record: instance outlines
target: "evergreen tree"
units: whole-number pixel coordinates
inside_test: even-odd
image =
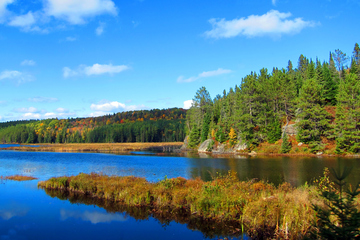
[[[283,139],[283,141],[281,145],[281,153],[288,153],[291,149],[291,142],[289,142],[288,135],[285,133],[284,133],[282,141]]]
[[[200,142],[200,131],[197,125],[195,124],[192,128],[192,129],[189,136],[189,147],[192,148],[196,148]]]
[[[210,115],[207,113],[206,112],[202,126],[201,137],[201,142],[205,142],[203,141],[207,140],[209,132],[210,126],[210,120],[211,122]]]
[[[351,171],[351,168],[344,168],[343,171],[332,171],[336,179],[335,183],[339,189],[326,188],[320,192],[324,200],[325,206],[314,205],[313,208],[317,214],[316,213],[317,220],[314,224],[313,230],[311,234],[311,239],[334,239],[332,240],[341,239],[347,240],[354,239],[360,239],[360,213],[356,205],[356,198],[360,193],[359,188],[359,184],[355,186],[354,190],[347,188],[347,184],[345,180]]]
[[[337,97],[337,102],[336,123],[335,134],[336,132],[336,140],[337,144],[336,151],[337,153],[341,153],[345,151],[358,152],[360,151],[360,87],[360,83],[357,79],[357,75],[350,73],[345,79],[340,81],[339,90]]]
[[[281,123],[277,120],[279,119],[274,118],[271,124],[269,125],[267,134],[268,142],[270,143],[274,143],[280,139],[282,134]]]
[[[297,136],[300,142],[308,143],[311,148],[313,152],[317,151],[321,149],[321,136],[325,136],[330,128],[329,120],[331,116],[321,106],[322,99],[321,98],[321,89],[315,78],[307,80],[304,85],[300,93],[299,103],[299,107],[301,111],[298,117],[300,120],[297,125],[299,131]]]
[[[328,68],[328,64],[323,63],[323,83],[324,83],[322,91],[322,97],[323,97],[326,104],[327,105],[336,105],[337,85],[335,81],[333,79],[331,75],[330,69]]]

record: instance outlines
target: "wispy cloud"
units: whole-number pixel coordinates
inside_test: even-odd
[[[17,108],[13,110],[14,112],[21,113],[39,113],[40,111],[40,110],[34,107],[30,107],[28,108],[22,107],[24,108]]]
[[[52,16],[56,18],[65,20],[71,24],[82,24],[86,23],[86,19],[92,17],[104,14],[117,15],[117,9],[114,2],[110,0],[70,0],[65,1],[63,0],[45,0],[45,6],[44,10],[47,15]]]
[[[95,64],[91,66],[81,65],[75,70],[73,70],[68,67],[64,67],[63,70],[63,76],[66,78],[71,77],[84,75],[89,76],[93,75],[110,74],[110,75],[122,72],[129,69],[129,67],[125,65],[115,65],[115,66],[111,64]]]
[[[57,102],[58,100],[57,98],[47,97],[34,97],[32,98],[31,98],[26,99],[30,102],[45,103]]]
[[[69,37],[71,36],[65,38],[67,39],[64,40],[71,42],[75,41],[78,39],[75,37]]]
[[[179,76],[177,80],[178,83],[186,83],[193,82],[202,78],[206,78],[220,75],[225,74],[231,73],[232,72],[231,70],[219,68],[219,69],[212,71],[203,72],[199,74],[196,76],[188,78],[184,78],[183,76]]]
[[[61,220],[65,220],[69,218],[80,219],[84,221],[89,221],[93,224],[102,223],[107,223],[115,221],[126,221],[126,219],[123,215],[111,213],[104,213],[96,211],[91,212],[89,211],[80,212],[78,211],[71,211],[63,209],[61,209],[60,212]]]
[[[98,27],[96,28],[95,32],[97,36],[98,36],[102,35],[104,31],[105,23],[100,22]]]
[[[33,60],[25,60],[21,62],[21,65],[24,66],[35,66],[36,64],[37,63]]]
[[[100,15],[109,14],[115,16],[117,15],[117,9],[114,2],[111,0],[41,0],[42,4],[40,8],[27,12],[26,14],[22,13],[20,14],[8,9],[9,6],[15,3],[15,0],[0,0],[0,23],[8,25],[8,26],[17,27],[26,32],[31,32],[48,33],[52,29],[51,25],[52,19],[62,20],[69,24],[76,25],[87,23],[89,19]]]
[[[6,70],[1,72],[0,73],[0,81],[10,81],[14,82],[18,85],[19,85],[26,82],[33,81],[34,79],[34,77],[32,75],[20,72],[21,71],[11,70]]]
[[[1,0],[0,3],[0,23],[1,23],[5,22],[7,18],[10,14],[10,13],[7,8],[8,5],[14,2],[14,0]]]
[[[78,115],[76,113],[65,108],[59,107],[53,111],[48,111],[44,109],[40,109],[33,107],[23,107],[19,108],[15,108],[11,111],[15,113],[12,117],[9,118],[8,116],[7,120],[21,120],[38,119],[59,118],[77,117],[76,116]]]
[[[245,18],[235,19],[231,20],[219,19],[210,19],[209,21],[212,26],[212,30],[205,32],[205,36],[212,38],[229,38],[237,36],[255,37],[260,36],[269,35],[276,36],[280,36],[283,34],[294,34],[298,33],[303,29],[307,27],[313,27],[317,25],[317,23],[310,21],[305,21],[301,18],[289,19],[292,14],[290,13],[282,13],[276,10],[272,10],[263,15],[251,15]]]
[[[276,6],[276,1],[278,0],[272,0],[272,5]]]

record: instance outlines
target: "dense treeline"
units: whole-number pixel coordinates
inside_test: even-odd
[[[175,108],[161,110],[157,109],[149,110],[123,112],[111,115],[91,118],[61,119],[51,119],[35,121],[20,121],[4,123],[0,123],[0,142],[7,143],[80,143],[129,142],[168,142],[183,141],[185,136],[185,124],[186,110]]]
[[[350,61],[350,67],[347,66],[349,59],[340,49],[330,53],[329,62],[309,59],[302,55],[299,57],[297,69],[290,60],[286,69],[273,68],[271,72],[264,68],[258,73],[252,72],[243,78],[239,86],[232,87],[227,93],[224,89],[223,95],[218,95],[212,99],[204,86],[197,91],[187,115],[187,130],[190,136],[189,144],[192,148],[205,140],[211,138],[221,143],[228,142],[232,145],[239,141],[245,142],[249,151],[253,149],[263,142],[273,143],[282,138],[282,127],[296,122],[297,140],[309,145],[310,151],[315,152],[323,150],[328,142],[336,143],[336,153],[351,152],[360,152],[360,48],[356,42]],[[289,146],[284,146],[285,149],[289,150]]]

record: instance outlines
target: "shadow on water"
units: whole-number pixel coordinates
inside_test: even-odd
[[[263,180],[278,185],[284,182],[287,182],[296,187],[306,183],[311,184],[316,179],[320,178],[323,174],[324,168],[335,168],[347,166],[353,169],[347,181],[355,186],[360,180],[360,158],[330,157],[310,157],[298,156],[300,157],[258,156],[253,157],[245,156],[218,156],[203,154],[195,154],[193,153],[186,156],[191,159],[188,170],[191,178],[199,177],[204,180],[208,181],[219,175],[225,175],[229,172],[240,181],[245,181],[254,179]]]
[[[201,231],[205,238],[212,238],[245,239],[249,239],[246,235],[241,233],[241,227],[239,223],[234,221],[224,222],[220,222],[212,220],[205,220],[189,213],[186,209],[181,209],[176,211],[172,211],[166,208],[156,211],[150,207],[131,207],[109,200],[90,197],[82,194],[60,190],[44,189],[47,195],[53,198],[57,198],[61,200],[67,200],[72,204],[76,204],[95,205],[106,210],[108,213],[122,213],[137,220],[147,220],[151,217],[157,220],[161,226],[165,228],[173,221],[182,224],[186,224],[188,229]]]

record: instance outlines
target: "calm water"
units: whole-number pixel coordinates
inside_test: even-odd
[[[86,153],[57,153],[0,151],[0,176],[18,174],[36,176],[42,181],[54,176],[73,175],[83,172],[88,173],[94,172],[112,175],[132,175],[145,177],[150,181],[158,181],[166,176],[170,178],[181,176],[187,178],[200,177],[205,180],[209,180],[218,173],[225,174],[230,171],[237,176],[239,180],[244,180],[256,178],[270,181],[276,184],[286,180],[295,186],[310,182],[316,177],[322,175],[324,167],[335,167],[339,164],[352,166],[353,170],[350,181],[354,183],[360,181],[360,159],[348,158],[344,159],[338,158],[247,158],[243,157],[231,158],[210,158],[204,154],[199,157],[188,157],[158,156],[149,154],[135,153],[135,155],[121,155]],[[212,233],[198,231],[192,224],[181,224],[174,221],[165,221],[148,216],[137,213],[129,214],[125,210],[116,211],[102,204],[81,200],[67,200],[67,196],[58,196],[37,188],[37,180],[26,182],[16,182],[0,180],[0,239],[144,239],[204,239],[208,237],[217,239],[225,236],[216,236]]]

